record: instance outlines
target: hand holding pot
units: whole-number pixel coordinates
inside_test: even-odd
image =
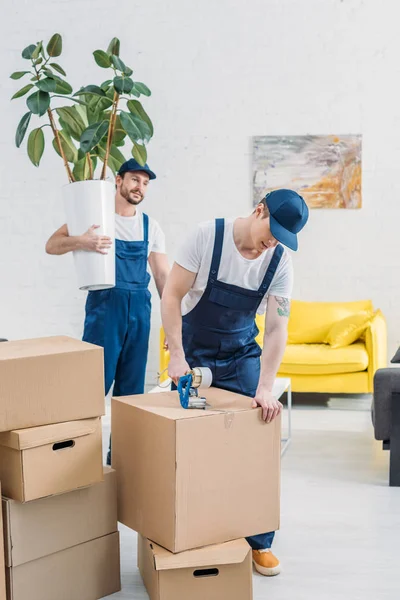
[[[81,237],[80,243],[81,249],[90,252],[97,252],[103,254],[108,254],[107,250],[111,247],[112,243],[111,238],[107,236],[97,235],[94,231],[100,227],[99,225],[92,225]]]

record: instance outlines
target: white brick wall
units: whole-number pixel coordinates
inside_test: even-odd
[[[104,0],[56,2],[45,1],[33,4],[23,1],[13,5],[0,38],[2,93],[0,97],[2,120],[0,147],[0,272],[1,278],[0,335],[11,339],[61,333],[81,336],[84,294],[76,289],[71,256],[49,257],[43,252],[46,239],[63,220],[60,189],[66,182],[63,166],[53,151],[46,152],[41,168],[32,167],[24,150],[14,148],[15,127],[24,111],[24,100],[8,101],[20,83],[11,81],[7,75],[23,66],[19,51],[25,46],[58,30],[64,37],[64,52],[61,60],[73,85],[99,83],[106,78],[91,58],[91,52],[117,35],[122,41],[121,57],[134,68],[134,77],[149,84],[154,95],[146,104],[155,124],[155,137],[151,144],[150,163],[160,176],[150,189],[144,208],[164,225],[171,259],[189,223],[219,216],[245,214],[251,210],[251,136],[267,134],[363,133],[363,208],[359,211],[314,210],[295,259],[295,298],[314,300],[347,300],[370,297],[388,319],[390,354],[400,345],[399,274],[399,215],[400,181],[398,177],[400,117],[398,3],[394,0],[379,3],[373,0],[204,0],[198,3],[179,0],[168,3],[161,0],[121,0],[116,4]],[[159,307],[155,299],[148,382],[154,381],[157,368]]]

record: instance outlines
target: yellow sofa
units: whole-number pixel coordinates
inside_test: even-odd
[[[371,323],[356,342],[344,347],[334,348],[324,342],[332,326],[340,320],[363,311],[374,311],[370,300],[351,302],[306,302],[293,300],[291,304],[291,312],[288,329],[288,342],[279,371],[278,376],[291,378],[293,392],[343,393],[373,393],[373,378],[376,370],[387,366],[387,345],[386,322],[381,312],[376,313]],[[168,367],[169,353],[163,349],[164,333],[161,328],[160,337],[160,373]],[[259,334],[256,339],[262,348],[265,317],[257,315],[256,322],[259,329]],[[165,373],[161,380],[167,378]]]

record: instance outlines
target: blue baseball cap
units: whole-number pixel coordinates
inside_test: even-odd
[[[135,159],[132,158],[122,164],[117,174],[120,175],[127,172],[133,172],[138,171],[147,173],[149,175],[149,179],[152,180],[156,179],[156,176],[154,172],[150,170],[149,166],[146,164],[143,166],[138,163]]]
[[[275,239],[292,250],[296,251],[298,247],[297,233],[306,225],[309,215],[309,210],[304,200],[299,194],[292,190],[286,189],[279,189],[268,193],[265,197],[264,201],[270,213],[270,230]]]

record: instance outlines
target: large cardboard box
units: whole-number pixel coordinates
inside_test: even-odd
[[[113,467],[117,470],[118,493],[118,517],[121,522],[172,552],[177,552],[236,539],[275,530],[279,527],[280,477],[280,418],[267,425],[261,418],[261,409],[252,409],[249,398],[211,387],[205,394],[212,409],[205,410],[181,409],[177,392],[168,392],[113,398],[112,409]]]
[[[96,600],[121,590],[120,578],[119,532],[110,534],[21,565],[6,569],[7,583],[7,600]]]
[[[9,498],[23,502],[69,491],[96,483],[103,480],[101,418],[95,418],[0,433],[0,478],[2,482],[3,494]]]
[[[5,431],[100,416],[105,413],[103,365],[103,349],[98,346],[79,341],[72,337],[53,337],[7,342],[0,344],[0,431]]]
[[[2,502],[4,529],[5,551],[5,563],[7,567],[16,567],[43,557],[94,539],[100,538],[117,531],[117,502],[116,475],[115,471],[108,467],[104,467],[104,481],[85,488],[64,494],[41,499],[24,504],[5,498]]]
[[[220,545],[210,546],[177,554],[173,554],[146,539],[138,535],[138,566],[148,593],[151,600],[252,600],[252,570],[251,549],[244,539],[233,541]]]
[[[0,510],[0,600],[6,600],[5,574],[5,561],[4,556],[3,535],[3,525],[2,514]],[[1,481],[0,483],[0,497],[1,495]]]

